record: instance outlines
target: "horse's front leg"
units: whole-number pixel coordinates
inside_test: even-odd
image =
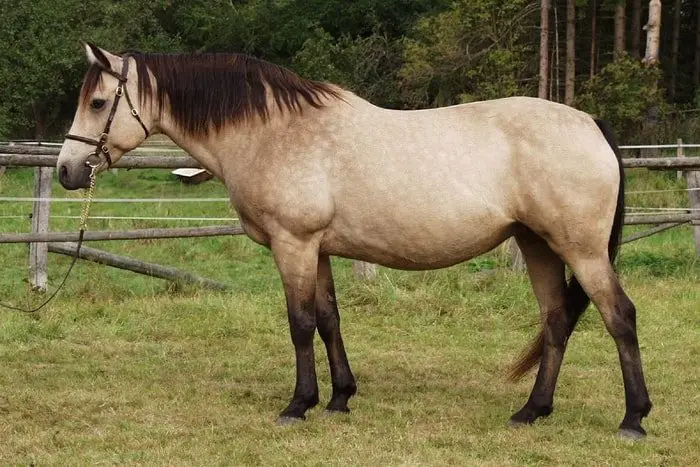
[[[301,237],[285,232],[274,237],[271,243],[273,255],[281,276],[285,292],[291,336],[296,356],[296,385],[292,400],[284,411],[280,414],[279,423],[284,424],[305,419],[305,412],[316,405],[319,399],[319,394],[315,368],[315,361],[313,343],[316,326],[315,296],[320,235],[315,235]]]

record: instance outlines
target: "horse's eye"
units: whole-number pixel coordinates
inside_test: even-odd
[[[93,99],[91,102],[90,106],[91,108],[96,110],[100,109],[105,106],[106,101],[103,99]]]

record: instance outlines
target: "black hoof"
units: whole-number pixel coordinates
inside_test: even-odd
[[[285,426],[292,425],[305,421],[305,417],[299,418],[300,417],[295,417],[280,415],[277,420],[277,425],[281,426]]]
[[[617,437],[624,440],[636,441],[644,439],[646,436],[646,432],[642,429],[639,431],[634,429],[626,428],[620,428],[617,433]]]
[[[531,406],[527,405],[509,418],[508,426],[516,427],[533,424],[538,418],[549,416],[552,412],[552,406]]]

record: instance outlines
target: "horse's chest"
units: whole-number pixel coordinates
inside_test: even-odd
[[[282,178],[275,180],[259,180],[257,184],[250,181],[229,188],[231,199],[238,213],[246,233],[255,241],[269,246],[270,239],[282,231],[293,234],[306,234],[323,230],[330,224],[333,214],[333,203],[326,185],[316,180],[308,183]]]

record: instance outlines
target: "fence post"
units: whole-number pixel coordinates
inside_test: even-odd
[[[510,257],[511,265],[512,269],[516,271],[524,271],[526,266],[523,255],[514,237],[507,240],[507,249]]]
[[[376,265],[362,261],[353,261],[353,267],[355,274],[355,278],[362,280],[373,280],[376,276]]]
[[[689,201],[691,212],[695,213],[700,211],[700,171],[694,170],[688,170],[684,172],[687,182]],[[700,220],[695,220],[690,223],[693,227],[694,238],[697,256],[700,257]]]
[[[52,167],[37,167],[35,170],[35,176],[34,197],[42,199],[34,202],[32,216],[32,233],[47,233],[49,230],[49,224],[50,202],[46,199],[51,197],[51,188],[53,169]],[[47,288],[48,245],[45,243],[30,243],[29,264],[29,282],[33,290],[41,292],[45,292]]]
[[[686,156],[685,155],[683,147],[683,141],[680,137],[677,140],[677,152],[676,156],[680,158],[684,158]],[[680,180],[683,178],[683,172],[684,171],[681,170],[677,171],[677,179]]]

